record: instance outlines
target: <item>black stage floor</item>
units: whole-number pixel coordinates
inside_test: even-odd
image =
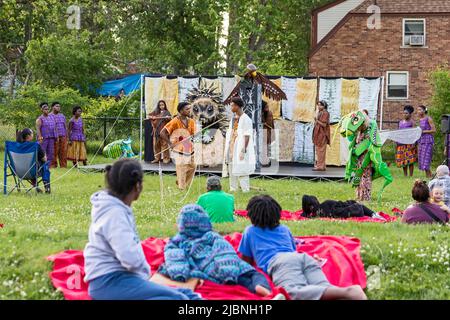
[[[257,177],[259,176],[279,179],[280,178],[298,178],[314,180],[343,180],[344,176],[345,168],[341,167],[328,167],[326,172],[318,172],[312,171],[313,167],[311,166],[288,163],[280,163],[278,166],[273,164],[271,167],[266,167],[262,168],[253,174],[252,177]],[[222,171],[222,165],[215,167],[197,167],[196,174],[199,175],[207,175],[212,174],[221,175]],[[159,173],[159,165],[145,162],[141,162],[144,171],[151,173]],[[104,171],[107,164],[99,164],[97,165],[93,165],[78,167],[82,170],[93,171]],[[170,174],[175,174],[175,165],[171,163],[169,164],[161,164],[161,169],[163,173]]]

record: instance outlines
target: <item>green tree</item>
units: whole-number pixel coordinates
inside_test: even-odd
[[[434,71],[431,75],[431,79],[433,87],[432,106],[430,109],[430,114],[434,121],[436,125],[437,132],[435,135],[435,145],[434,160],[442,163],[444,159],[444,153],[443,153],[445,141],[445,137],[441,132],[441,118],[443,114],[450,114],[450,70],[447,66],[443,66]]]
[[[101,84],[101,79],[105,78],[110,72],[108,65],[108,58],[103,54],[101,50],[89,43],[89,32],[84,32],[80,34],[74,34],[61,37],[54,35],[38,40],[30,40],[26,54],[29,69],[33,75],[33,79],[52,87],[63,86],[78,88],[84,92],[91,92]]]

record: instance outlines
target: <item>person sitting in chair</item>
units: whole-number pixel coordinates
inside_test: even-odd
[[[40,144],[36,144],[38,145],[38,153],[37,157],[38,165],[38,174],[42,177],[44,184],[46,193],[51,193],[50,186],[50,172],[49,167],[45,165],[47,161],[47,157]],[[21,143],[28,142],[33,142],[34,137],[34,133],[30,128],[26,128],[18,132],[17,137],[17,142]],[[36,181],[32,180],[31,182],[34,188],[36,185]],[[42,193],[42,189],[36,188],[37,193]]]

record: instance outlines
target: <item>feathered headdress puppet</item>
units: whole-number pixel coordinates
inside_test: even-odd
[[[287,100],[287,96],[280,88],[261,73],[257,71],[257,67],[253,64],[249,64],[247,67],[246,73],[243,78],[248,81],[255,82],[262,85],[262,93],[269,98],[276,101]],[[240,88],[240,83],[238,83],[224,102],[225,105],[230,104],[232,97],[239,96]]]

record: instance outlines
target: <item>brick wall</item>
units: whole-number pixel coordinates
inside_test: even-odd
[[[409,71],[409,100],[392,101],[386,100],[386,85],[384,89],[384,108],[383,117],[385,121],[397,121],[401,119],[404,105],[410,104],[416,107],[421,104],[430,104],[432,93],[432,87],[429,81],[429,73],[438,66],[450,62],[450,15],[413,17],[392,15],[385,15],[381,17],[382,28],[378,30],[368,30],[367,25],[367,16],[361,15],[353,15],[321,48],[310,57],[309,66],[309,75],[337,77],[359,77],[386,76],[386,71]],[[402,48],[403,18],[426,18],[426,48]]]

